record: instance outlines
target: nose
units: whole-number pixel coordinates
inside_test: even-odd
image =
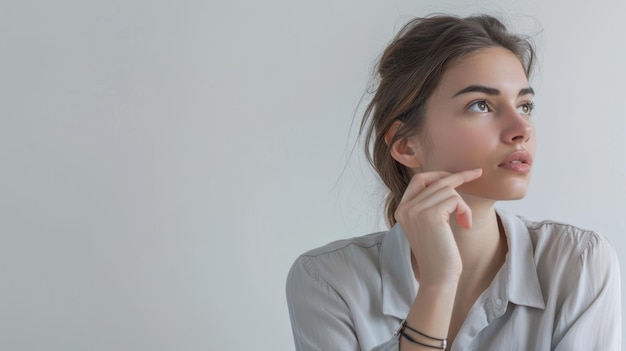
[[[507,144],[519,144],[527,142],[533,137],[534,131],[534,127],[529,117],[531,116],[520,113],[515,107],[507,111],[505,116],[503,116],[504,123],[502,135],[503,142]]]

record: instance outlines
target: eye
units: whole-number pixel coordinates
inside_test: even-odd
[[[467,110],[469,111],[482,113],[489,112],[490,112],[490,110],[489,106],[485,100],[481,100],[475,102],[468,106]]]
[[[525,115],[531,115],[533,110],[535,109],[535,105],[533,102],[529,102],[521,105],[517,108],[518,112]]]

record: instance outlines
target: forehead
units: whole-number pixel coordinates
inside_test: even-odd
[[[479,85],[496,88],[506,93],[508,91],[517,95],[520,89],[528,87],[528,81],[523,66],[517,57],[511,51],[498,47],[492,48],[482,49],[458,60],[452,63],[445,71],[434,95],[454,93],[470,85]]]

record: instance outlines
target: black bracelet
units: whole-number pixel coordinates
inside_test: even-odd
[[[440,346],[431,345],[419,342],[411,337],[403,331],[402,332],[401,330],[400,335],[410,342],[414,344],[420,345],[426,347],[435,349],[439,349],[443,350],[446,348],[446,344],[445,342]]]
[[[405,322],[404,327],[405,327],[414,332],[429,339],[442,342],[446,342],[446,339],[442,339],[433,337],[425,334],[411,327],[407,324]]]
[[[445,350],[447,346],[447,339],[443,339],[432,337],[417,330],[408,325],[404,319],[396,330],[394,335],[400,335],[412,343],[431,348]],[[416,340],[408,334],[403,331],[405,327],[414,332],[428,339],[440,342],[442,344],[435,346],[422,343]]]

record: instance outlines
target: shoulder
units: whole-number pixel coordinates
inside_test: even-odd
[[[565,294],[577,289],[600,289],[606,282],[619,277],[619,264],[615,250],[607,238],[597,231],[585,229],[569,224],[551,220],[535,221],[521,218],[527,228],[534,247],[534,258],[539,278],[543,286],[558,284]]]
[[[302,254],[297,258],[292,267],[292,271],[297,268],[302,268],[315,278],[319,277],[320,272],[325,273],[332,271],[337,272],[347,268],[364,264],[366,262],[372,262],[377,260],[384,237],[388,232],[384,231],[353,238],[335,241],[314,249],[308,251]]]
[[[388,232],[384,231],[348,239],[338,240],[308,251],[302,254],[301,257],[316,257],[320,258],[340,252],[349,251],[359,251],[381,245],[384,235]]]
[[[581,228],[574,225],[552,220],[533,221],[522,217],[519,217],[526,226],[535,247],[536,252],[543,253],[557,254],[558,256],[569,255],[578,258],[582,258],[589,255],[600,254],[600,256],[616,256],[615,251],[610,243],[603,235],[596,231]]]
[[[306,286],[315,285],[321,286],[334,291],[345,289],[351,286],[357,286],[370,279],[380,279],[380,255],[383,239],[388,232],[385,231],[333,242],[306,252],[300,255],[292,265],[287,278],[287,285],[301,289]]]

